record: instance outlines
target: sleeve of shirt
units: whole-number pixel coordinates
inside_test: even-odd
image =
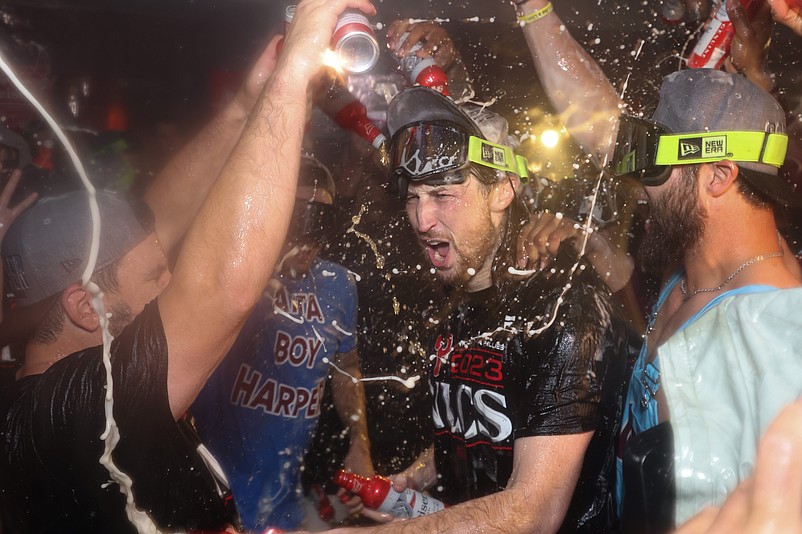
[[[507,397],[513,404],[515,438],[540,435],[575,434],[595,430],[601,416],[602,388],[601,380],[605,375],[604,341],[606,332],[610,327],[610,311],[607,302],[595,287],[575,287],[565,295],[557,318],[551,326],[539,334],[526,338],[522,335],[514,337],[510,360],[512,372],[507,375],[513,394]]]

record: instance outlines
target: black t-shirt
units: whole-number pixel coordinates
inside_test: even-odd
[[[102,435],[105,425],[104,402],[106,379],[102,359],[102,347],[94,347],[63,358],[42,374],[24,378],[0,390],[0,419],[2,431],[0,469],[3,515],[3,532],[116,533],[136,532],[124,510],[124,496],[99,461],[103,451]],[[157,304],[153,301],[114,341],[111,348],[114,407],[113,413],[120,432],[120,440],[113,454],[116,465],[132,479],[135,501],[138,508],[148,513],[159,528],[171,530],[211,530],[223,528],[235,520],[215,489],[213,478],[197,452],[191,435],[184,424],[173,421],[167,391],[167,344]]]
[[[515,285],[502,296],[496,287],[465,295],[434,343],[436,357],[430,374],[435,430],[435,453],[439,479],[436,494],[450,505],[504,490],[512,472],[514,440],[528,436],[573,434],[596,431],[585,456],[582,472],[563,526],[564,531],[607,531],[613,527],[611,490],[614,434],[617,428],[626,356],[619,322],[613,320],[609,292],[586,264],[577,270],[550,326],[545,326],[554,316],[555,305],[563,292],[572,261],[562,254],[555,273],[537,275]]]

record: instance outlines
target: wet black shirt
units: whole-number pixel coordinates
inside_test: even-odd
[[[437,354],[429,379],[434,401],[433,416],[436,429],[435,450],[441,498],[448,503],[458,503],[504,490],[512,472],[514,439],[531,436],[572,434],[595,431],[586,454],[579,481],[563,526],[564,531],[608,531],[613,528],[611,488],[613,459],[613,442],[617,424],[626,356],[621,333],[612,317],[610,295],[587,264],[576,271],[569,289],[563,293],[572,260],[562,255],[559,269],[548,277],[540,274],[517,284],[503,296],[496,287],[465,295],[435,342],[433,354]],[[555,306],[562,293],[562,302],[555,313]]]
[[[43,374],[24,378],[0,390],[0,421],[2,425],[0,480],[3,514],[3,532],[114,533],[136,532],[124,512],[124,497],[99,460],[103,450],[105,377],[101,347],[95,347],[71,355],[54,364]],[[183,425],[175,422],[170,410],[167,392],[167,344],[158,308],[154,301],[121,334],[112,345],[114,397],[114,415],[121,437],[113,456],[116,463],[134,482],[135,501],[140,510],[146,511],[160,528],[168,530],[219,529],[233,520],[214,488],[211,475],[196,451],[195,445]]]

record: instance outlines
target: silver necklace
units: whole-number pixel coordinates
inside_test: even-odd
[[[777,233],[780,250],[774,253],[758,255],[747,260],[742,264],[718,286],[710,288],[701,288],[689,293],[687,292],[686,277],[683,277],[680,284],[683,302],[688,300],[698,294],[703,293],[720,291],[740,273],[746,268],[754,264],[771,258],[783,256],[784,252],[782,246],[780,234]]]

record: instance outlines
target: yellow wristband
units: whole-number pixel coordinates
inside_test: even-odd
[[[523,24],[527,24],[538,20],[544,17],[553,11],[553,6],[551,2],[549,2],[542,8],[534,12],[527,15],[521,15],[517,17],[518,21]]]

